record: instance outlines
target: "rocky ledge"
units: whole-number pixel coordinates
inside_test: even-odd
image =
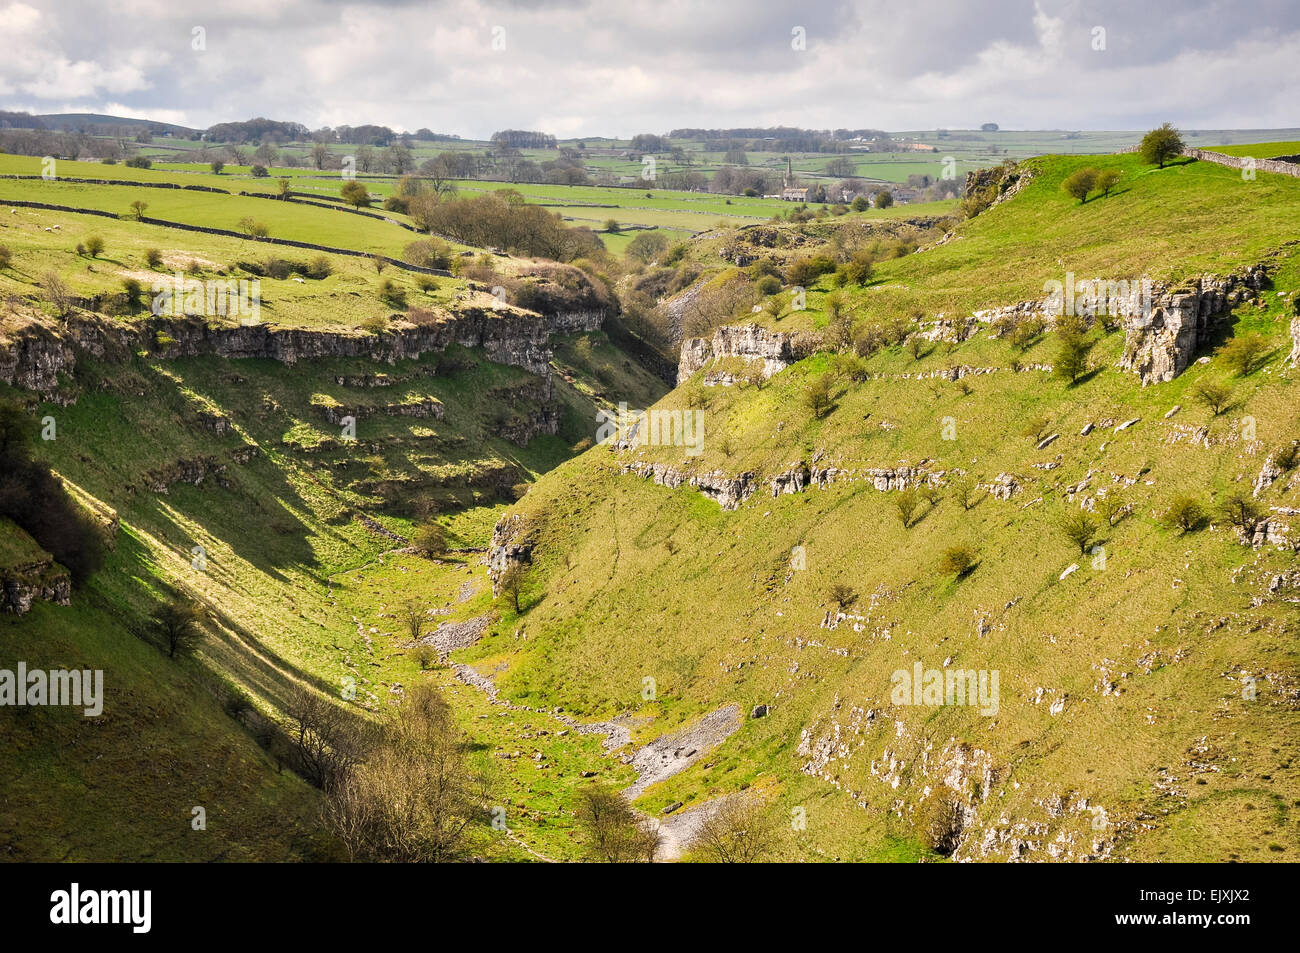
[[[57,333],[41,321],[29,320],[10,328],[0,339],[0,381],[50,397],[58,391],[60,376],[71,376],[80,352],[102,360],[127,361],[134,352],[145,349],[164,359],[214,355],[230,359],[263,358],[291,365],[303,360],[330,358],[361,358],[390,364],[441,351],[454,344],[483,350],[492,361],[522,368],[541,377],[550,377],[551,335],[599,328],[604,318],[601,312],[564,313],[548,316],[513,308],[465,307],[428,324],[408,324],[397,314],[390,328],[378,335],[358,330],[324,330],[257,325],[213,325],[200,318],[155,319],[130,325],[94,316],[75,316]]]
[[[750,361],[759,360],[763,361],[763,376],[766,380],[810,353],[811,335],[770,331],[757,324],[718,327],[711,338],[694,338],[683,341],[679,363],[677,383],[682,384],[710,360],[735,357]]]
[[[36,600],[52,602],[61,605],[70,605],[71,581],[69,572],[48,556],[44,559],[0,569],[0,611],[21,615],[29,611]]]

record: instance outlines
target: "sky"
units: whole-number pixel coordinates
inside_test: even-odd
[[[173,122],[197,128],[260,116],[318,127],[373,123],[411,132],[421,127],[480,140],[503,128],[535,129],[563,137],[665,133],[674,128],[790,125],[806,128],[960,129],[996,121],[1004,129],[1144,129],[1168,120],[1185,129],[1300,127],[1300,4],[1293,0],[917,0],[878,2],[735,0],[445,0],[204,0],[0,0],[0,108],[38,113],[93,112]]]

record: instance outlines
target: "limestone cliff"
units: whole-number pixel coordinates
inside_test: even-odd
[[[763,364],[763,377],[769,378],[805,356],[810,336],[805,334],[771,331],[756,323],[718,327],[711,338],[694,338],[683,341],[678,370],[678,384],[683,383],[710,360],[732,357],[737,357],[748,361],[761,360]]]

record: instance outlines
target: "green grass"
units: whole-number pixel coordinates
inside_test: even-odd
[[[919,764],[953,756],[959,743],[985,752],[995,770],[990,789],[964,788],[985,829],[1006,829],[999,816],[1045,824],[1076,860],[1091,852],[1093,815],[1077,799],[1105,808],[1114,856],[1135,859],[1284,859],[1300,848],[1300,828],[1291,805],[1300,791],[1287,690],[1299,668],[1290,608],[1265,593],[1272,574],[1295,565],[1294,553],[1246,549],[1222,526],[1182,536],[1159,519],[1172,496],[1189,491],[1207,506],[1254,479],[1269,449],[1294,438],[1300,383],[1285,365],[1292,306],[1270,291],[1265,308],[1243,305],[1225,326],[1264,333],[1275,346],[1267,366],[1233,385],[1231,410],[1215,419],[1193,397],[1198,383],[1229,376],[1217,361],[1195,365],[1172,383],[1143,389],[1135,376],[1115,370],[1123,335],[1094,333],[1092,375],[1072,388],[1040,371],[1012,372],[1011,363],[1052,362],[1056,345],[1049,336],[1022,354],[985,333],[916,361],[897,348],[872,357],[870,381],[835,386],[833,411],[815,420],[803,404],[805,386],[828,365],[817,355],[776,376],[762,388],[679,388],[659,406],[685,408],[693,391],[705,412],[706,451],[695,459],[670,446],[614,455],[599,447],[545,476],[516,509],[537,528],[525,644],[494,634],[470,653],[494,662],[502,689],[520,702],[555,704],[593,718],[628,710],[653,719],[638,735],[647,740],[727,703],[773,705],[702,763],[649,790],[639,802],[651,815],[678,799],[690,804],[753,785],[766,793],[778,817],[804,807],[809,829],[783,846],[783,857],[877,859],[917,856],[913,818],[938,780]],[[956,242],[885,266],[881,289],[862,292],[869,308],[966,309],[1033,297],[1053,270],[1176,277],[1251,263],[1289,238],[1300,196],[1291,180],[1268,176],[1252,194],[1231,171],[1194,163],[1156,172],[1118,158],[1041,160],[1039,179],[1015,199],[964,225]],[[984,498],[968,512],[946,497],[905,530],[889,495],[858,481],[772,498],[765,480],[813,458],[846,470],[924,464],[930,471],[968,470],[981,481],[1014,472],[1023,488],[1010,502]],[[914,708],[890,703],[890,673],[917,660],[939,669],[947,658],[960,667],[1000,671],[1002,707],[994,719],[964,708]],[[1133,512],[1099,534],[1105,561],[1078,552],[1056,528],[1057,515],[1070,509],[1067,489],[1084,480],[1122,493]],[[760,490],[733,514],[686,486],[671,490],[616,470],[635,457],[698,473],[756,473]],[[1059,179],[1083,161],[1123,167],[1125,192],[1080,208],[1059,192]],[[862,626],[819,629],[833,582],[854,588]],[[979,565],[961,581],[938,571],[940,554],[955,541],[976,546]],[[1001,368],[960,386],[919,381],[914,375],[956,364]],[[840,738],[844,747],[810,779],[802,739]],[[1044,452],[1020,432],[1037,416],[1062,437]],[[1300,267],[1290,254],[1278,260],[1275,290],[1300,289]],[[1245,669],[1261,680],[1258,701],[1245,700],[1229,673]],[[1212,448],[1192,445],[1178,428],[1208,425]],[[1263,502],[1294,507],[1297,491],[1279,484]],[[1044,806],[1060,794],[1076,807],[1055,821]],[[882,782],[891,759],[903,763],[898,789]],[[658,697],[648,704],[639,694],[646,675],[656,679]],[[806,548],[806,570],[788,568],[794,546]],[[1101,693],[1102,670],[1121,685],[1120,695]],[[1136,824],[1144,811],[1162,818],[1150,834]],[[1250,417],[1259,440],[1245,445],[1239,431]],[[1166,772],[1175,776],[1174,796],[1161,792]],[[1113,427],[1135,416],[1142,422],[1120,434]],[[943,439],[949,417],[957,439]]]
[[[1300,179],[1266,173],[1247,183],[1238,172],[1211,163],[1184,161],[1159,170],[1130,155],[1092,158],[1047,157],[1026,163],[1036,176],[1015,200],[998,205],[962,226],[959,239],[905,258],[880,263],[869,288],[846,293],[848,304],[878,316],[913,313],[955,316],[1044,296],[1046,281],[1064,282],[1068,271],[1078,278],[1183,280],[1202,273],[1224,274],[1253,263],[1294,235],[1300,220]],[[1123,177],[1111,197],[1094,197],[1082,206],[1061,190],[1061,182],[1074,170],[1084,165],[1118,169]],[[780,322],[783,329],[818,325],[822,293],[830,291],[829,278],[823,278],[809,299],[809,311],[789,315]]]
[[[913,358],[900,347],[874,354],[862,383],[835,382],[832,409],[814,419],[804,393],[831,361],[817,353],[758,387],[701,387],[698,379],[668,392],[600,333],[553,342],[561,431],[521,448],[501,438],[501,423],[531,413],[527,374],[466,352],[396,364],[135,359],[125,365],[84,364],[75,404],[36,407],[57,417],[60,438],[38,449],[77,488],[120,514],[124,527],[109,565],[68,610],[46,605],[5,625],[16,658],[105,662],[113,717],[101,727],[56,711],[34,713],[62,727],[7,725],[1,738],[21,766],[2,791],[23,858],[92,857],[313,859],[334,849],[313,831],[314,794],[272,764],[212,701],[213,684],[236,683],[268,714],[300,683],[333,693],[345,677],[359,680],[358,704],[381,713],[403,685],[430,678],[447,693],[514,831],[531,849],[556,860],[582,856],[572,813],[585,771],[624,787],[633,771],[542,711],[589,719],[634,714],[640,744],[732,703],[745,715],[736,734],[685,771],[648,789],[636,805],[650,814],[747,789],[761,794],[781,823],[780,859],[914,862],[933,858],[916,823],[955,762],[977,821],[969,843],[991,831],[1030,842],[1033,860],[1058,842],[1069,860],[1088,856],[1099,838],[1118,860],[1289,860],[1300,850],[1293,688],[1300,677],[1294,606],[1268,590],[1275,575],[1296,568],[1295,552],[1245,548],[1223,524],[1181,535],[1160,518],[1173,496],[1190,492],[1210,508],[1233,489],[1251,486],[1270,449],[1296,438],[1300,377],[1285,363],[1293,305],[1300,269],[1293,247],[1300,183],[1264,174],[1252,183],[1207,162],[1150,170],[1131,156],[1035,159],[1037,179],[1015,198],[963,224],[948,244],[879,266],[877,283],[849,296],[862,315],[950,314],[1042,296],[1043,281],[1078,276],[1177,278],[1229,271],[1281,248],[1265,305],[1241,304],[1217,335],[1258,331],[1274,345],[1264,367],[1234,379],[1217,357],[1155,387],[1115,368],[1123,335],[1091,331],[1093,373],[1072,386],[1027,366],[1056,359],[1050,335],[1020,352],[986,332]],[[985,497],[967,511],[946,494],[904,528],[893,495],[858,479],[773,497],[766,482],[794,464],[816,461],[850,471],[921,464],[932,473],[1015,474],[1022,489],[1008,501]],[[522,515],[536,545],[519,612],[493,595],[478,553],[425,561],[363,526],[360,514],[404,535],[417,524],[407,505],[419,491],[433,494],[452,545],[483,548],[500,516]],[[411,596],[438,610],[436,621],[490,616],[487,635],[451,658],[495,679],[504,698],[538,711],[506,710],[441,667],[419,672],[394,609]],[[672,447],[570,451],[618,401],[704,411],[706,440],[699,458]],[[999,713],[894,704],[890,674],[918,662],[1000,672]],[[195,590],[220,612],[198,656],[173,664],[140,637],[150,604],[172,584]],[[730,513],[686,484],[673,490],[619,471],[638,458],[702,473],[754,473],[759,492]],[[1104,485],[1133,507],[1098,536],[1104,561],[1065,540],[1056,519]],[[1060,190],[1060,180],[1084,162],[1125,172],[1116,194],[1079,206]],[[227,469],[159,494],[145,489],[149,472],[208,455]],[[210,803],[234,834],[218,848],[187,833],[189,806]],[[66,242],[17,215],[2,239],[37,257]],[[956,541],[975,546],[979,564],[961,580],[939,571],[940,556]],[[1227,379],[1233,390],[1230,409],[1216,418],[1193,396],[1200,382]],[[345,444],[324,416],[328,407],[364,407],[356,444]],[[858,619],[822,628],[835,583],[853,588]],[[959,386],[916,377],[957,364],[998,369]],[[441,420],[387,416],[383,408],[432,399],[446,408]],[[822,326],[824,284],[782,328]],[[1300,507],[1300,484],[1287,477],[1260,497],[1267,506]],[[114,823],[120,791],[143,821],[138,833]],[[515,841],[495,839],[491,859],[537,859]],[[1041,452],[1023,431],[1036,418],[1060,439]],[[338,376],[386,374],[391,387],[347,387]],[[198,418],[216,411],[233,430],[218,438]],[[1084,802],[1105,808],[1109,826],[1098,832]],[[1192,444],[1183,429],[1205,426],[1211,446]],[[1258,678],[1258,698],[1243,696],[1240,673]],[[521,501],[507,505],[505,487],[530,483]],[[124,222],[109,246],[138,240]],[[206,570],[192,568],[193,545],[207,551]],[[243,464],[233,454],[253,443],[260,452]],[[33,824],[42,797],[56,806]]]
[[[1279,156],[1300,154],[1300,141],[1285,141],[1240,145],[1207,147],[1214,151],[1236,156],[1262,158],[1271,158]]]

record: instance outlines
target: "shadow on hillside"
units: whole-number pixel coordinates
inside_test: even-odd
[[[310,685],[327,694],[336,692],[338,687],[304,671],[271,649],[256,635],[208,600],[202,600],[212,619],[205,627],[210,639],[217,639],[225,648],[225,652],[205,644],[202,653],[210,660],[208,668],[282,707],[297,683]],[[103,586],[94,586],[94,598],[119,619],[127,629],[166,657],[168,648],[161,636],[156,633],[149,617],[154,608],[164,599],[191,592],[186,587],[169,584],[158,576],[158,567],[148,546],[128,535],[121,534],[110,566],[100,572],[112,572],[114,577]],[[113,591],[125,582],[127,592]]]
[[[1068,387],[1073,388],[1080,386],[1089,382],[1100,374],[1104,367],[1099,365],[1090,369],[1076,378],[1068,384]]]

